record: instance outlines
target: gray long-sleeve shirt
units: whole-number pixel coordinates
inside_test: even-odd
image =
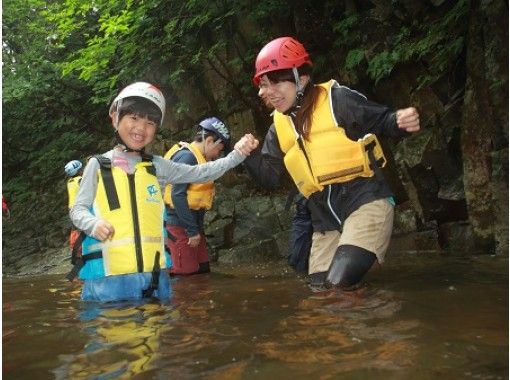
[[[180,164],[167,160],[160,156],[153,156],[153,162],[161,189],[167,184],[198,183],[213,181],[222,176],[225,172],[241,163],[246,158],[242,154],[234,150],[226,157],[200,165],[192,166],[184,164]],[[71,220],[76,227],[91,236],[97,223],[100,219],[93,215],[90,210],[93,204],[96,195],[98,180],[97,171],[100,166],[97,159],[93,158],[88,161],[84,170],[80,188],[76,196],[75,202],[69,213]],[[118,151],[110,150],[103,155],[110,159],[115,164],[114,155],[127,163],[129,170],[133,170],[136,164],[142,160],[141,156],[126,153]]]

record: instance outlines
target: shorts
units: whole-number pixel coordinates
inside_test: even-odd
[[[393,206],[388,199],[380,199],[363,205],[355,211],[344,221],[342,234],[338,231],[314,232],[312,238],[312,245],[309,262],[309,274],[328,271],[331,262],[338,246],[343,245],[350,245],[357,246],[374,253],[377,257],[378,262],[382,265],[390,240],[393,227],[394,210]]]
[[[168,272],[172,274],[191,274],[199,272],[200,264],[209,262],[209,257],[207,248],[205,235],[201,233],[201,239],[199,245],[193,248],[188,245],[188,237],[183,227],[172,225],[166,225],[167,230],[175,240],[168,238],[167,243],[169,248],[172,261],[172,266]]]

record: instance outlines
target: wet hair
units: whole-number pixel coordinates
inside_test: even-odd
[[[144,98],[136,97],[129,97],[124,99],[123,98],[119,111],[119,122],[125,115],[133,114],[137,116],[142,118],[146,118],[154,123],[159,126],[161,122],[162,118],[161,110],[152,102]]]
[[[308,125],[312,125],[313,113],[315,105],[322,91],[326,91],[322,87],[314,86],[311,77],[311,66],[306,64],[298,68],[299,75],[310,75],[310,79],[304,90],[304,95],[301,102],[301,106],[294,121],[298,133],[308,140],[310,132],[310,128],[305,127]],[[285,69],[283,70],[278,70],[269,72],[266,74],[270,82],[275,83],[286,81],[296,83],[292,69]]]

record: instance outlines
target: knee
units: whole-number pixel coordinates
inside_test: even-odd
[[[376,260],[376,255],[373,253],[360,247],[349,245],[343,245],[338,247],[328,270],[327,278],[326,280],[328,285],[344,288],[348,288],[359,283],[371,267]]]

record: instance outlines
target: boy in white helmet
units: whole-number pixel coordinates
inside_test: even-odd
[[[161,300],[168,299],[171,293],[164,251],[163,215],[164,205],[161,190],[168,183],[208,182],[217,178],[243,161],[259,143],[250,135],[246,135],[236,143],[232,152],[224,158],[201,165],[193,166],[174,163],[159,156],[145,155],[144,148],[153,141],[157,128],[161,123],[165,113],[165,100],[160,90],[149,83],[138,82],[125,87],[114,100],[110,108],[110,115],[118,143],[112,150],[90,159],[85,168],[79,191],[70,213],[71,219],[75,226],[87,234],[83,247],[83,264],[79,271],[80,278],[84,281],[81,299],[95,301],[110,301],[129,300],[155,297]]]

